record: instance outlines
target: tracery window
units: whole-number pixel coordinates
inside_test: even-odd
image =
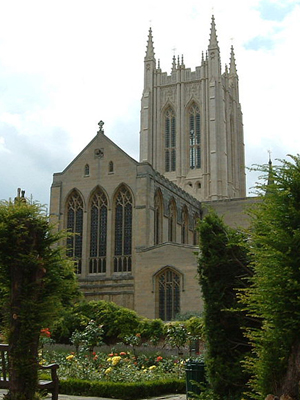
[[[154,243],[155,245],[161,243],[162,239],[162,220],[163,216],[162,195],[160,191],[160,190],[157,190],[155,194],[154,203]]]
[[[182,211],[182,217],[181,234],[181,240],[182,244],[184,244],[188,243],[188,211],[186,207],[184,207]]]
[[[76,273],[80,274],[82,265],[82,244],[83,222],[83,201],[80,195],[77,190],[73,190],[71,194],[69,195],[66,206],[67,210],[67,228],[68,232],[73,233],[67,239],[67,255],[74,259],[76,267]]]
[[[98,189],[93,195],[91,200],[90,211],[90,250],[89,269],[89,273],[93,274],[96,273],[106,273],[106,263],[107,241],[107,200],[106,196],[102,190]]]
[[[164,321],[174,320],[176,316],[180,311],[180,276],[174,270],[170,268],[166,268],[157,276],[158,298],[158,317]]]
[[[165,137],[165,172],[176,171],[176,121],[175,114],[172,108],[169,106],[165,113],[165,131],[164,129]]]
[[[115,203],[115,237],[114,250],[114,272],[131,272],[132,268],[132,197],[129,190],[123,185],[119,190],[116,196]]]
[[[189,109],[189,140],[190,168],[192,169],[197,168],[201,168],[201,137],[200,114],[199,107],[195,104],[191,104],[193,105]]]
[[[176,205],[174,200],[172,199],[169,204],[169,210],[168,229],[168,241],[171,242],[175,242],[176,240],[176,221],[177,217],[176,210]]]

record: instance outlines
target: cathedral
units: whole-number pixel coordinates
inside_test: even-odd
[[[239,85],[234,52],[231,47],[229,64],[223,73],[214,17],[212,17],[208,48],[198,67],[193,71],[185,66],[183,58],[173,56],[171,74],[162,71],[155,57],[153,35],[150,27],[144,61],[144,85],[141,104],[140,139],[140,162],[134,160],[106,136],[102,120],[96,135],[69,165],[61,172],[54,174],[51,190],[50,213],[51,222],[59,229],[66,229],[75,234],[67,239],[67,254],[74,259],[80,287],[88,300],[106,300],[134,310],[142,316],[170,321],[180,314],[202,312],[203,306],[197,275],[197,262],[198,246],[197,223],[211,206],[231,225],[247,225],[247,219],[243,211],[249,201],[246,197],[245,167],[242,113],[239,101]]]

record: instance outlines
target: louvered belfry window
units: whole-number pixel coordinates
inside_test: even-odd
[[[193,169],[197,168],[201,168],[201,137],[200,114],[199,107],[194,104],[189,108],[189,146],[190,150],[189,155],[190,153],[190,168]]]
[[[76,267],[76,271],[79,275],[81,273],[82,261],[82,244],[83,222],[83,201],[79,193],[74,189],[70,195],[69,195],[67,203],[67,229],[71,234],[67,239],[67,255],[74,259]]]
[[[165,172],[176,171],[176,122],[175,113],[170,106],[165,113],[165,141]]]
[[[129,190],[123,185],[119,190],[116,196],[115,203],[115,234],[114,257],[114,272],[131,272],[132,268],[132,197]]]
[[[106,196],[102,190],[98,189],[93,195],[92,197],[90,209],[90,248],[89,271],[90,274],[101,273],[106,273],[106,263],[107,241],[107,200]]]

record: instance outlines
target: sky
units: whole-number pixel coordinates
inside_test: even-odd
[[[300,84],[299,76],[300,0],[150,0],[116,0],[112,2],[101,0],[0,0],[0,200],[15,198],[18,186],[26,191],[26,196],[48,206],[53,173],[62,171],[97,133],[99,120],[104,120],[104,133],[133,158],[139,161],[140,102],[143,89],[144,60],[149,28],[152,28],[156,60],[160,59],[161,71],[171,73],[172,56],[184,56],[185,66],[193,70],[201,64],[202,53],[207,51],[212,13],[215,19],[223,72],[229,61],[231,44],[234,49],[239,78],[240,98],[243,114],[246,167],[267,163],[270,153],[274,164],[280,159],[300,153],[300,110],[299,106]],[[247,195],[254,195],[253,187],[258,178],[257,173],[247,170]]]

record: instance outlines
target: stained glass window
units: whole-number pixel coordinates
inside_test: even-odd
[[[190,168],[192,169],[197,168],[201,168],[201,137],[200,114],[199,107],[194,104],[189,108],[189,137],[190,159]]]
[[[158,275],[157,279],[158,295],[158,302],[159,308],[158,313],[159,318],[165,321],[169,321],[174,320],[176,316],[180,311],[180,276],[175,271],[170,268],[166,268],[162,273]]]
[[[76,271],[79,275],[81,273],[82,259],[82,244],[83,222],[83,202],[81,197],[79,193],[74,189],[68,198],[67,203],[67,231],[73,234],[67,238],[67,255],[75,260],[76,266]]]
[[[165,168],[166,172],[175,171],[176,169],[176,120],[174,112],[170,106],[166,111],[165,116]]]
[[[107,200],[106,196],[102,190],[98,189],[93,195],[91,200],[90,213],[90,248],[89,271],[90,274],[101,273],[106,273],[106,258],[107,236]]]
[[[132,262],[131,258],[132,254],[132,197],[128,189],[123,185],[118,192],[116,197],[115,204],[115,237],[114,260],[114,272],[131,272],[132,268]]]

